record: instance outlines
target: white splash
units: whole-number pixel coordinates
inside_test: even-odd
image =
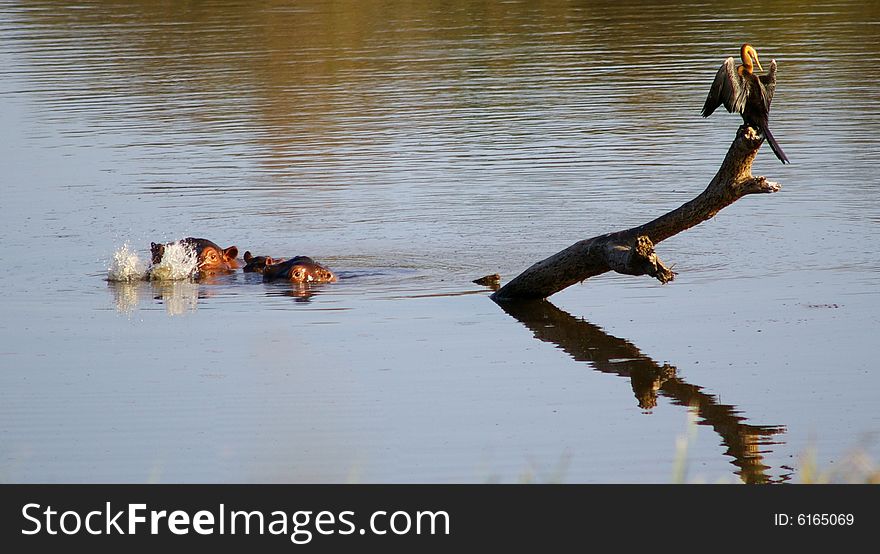
[[[154,265],[150,269],[150,280],[190,280],[196,275],[198,268],[198,258],[195,249],[189,245],[178,241],[165,246],[163,256],[159,263]]]
[[[131,282],[138,281],[144,278],[146,274],[146,262],[139,257],[137,253],[126,243],[113,254],[113,258],[108,269],[108,280],[118,282]]]

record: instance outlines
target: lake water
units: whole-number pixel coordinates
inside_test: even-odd
[[[798,482],[812,462],[834,479],[847,479],[853,451],[880,460],[877,351],[880,305],[880,118],[878,108],[880,4],[872,2],[747,1],[654,6],[627,0],[588,2],[209,1],[184,3],[125,0],[77,3],[0,1],[0,238],[4,263],[0,320],[0,482],[668,482],[686,458],[686,481]],[[783,167],[764,146],[753,171],[783,185],[781,193],[746,197],[703,224],[658,245],[658,254],[680,273],[672,284],[609,273],[568,289],[544,303],[498,307],[472,279],[498,271],[506,281],[533,263],[581,239],[642,223],[698,195],[712,178],[741,120],[721,110],[707,120],[698,115],[715,70],[747,40],[756,46],[765,68],[774,57],[780,65],[770,127],[793,163]],[[340,282],[303,291],[240,272],[206,282],[116,283],[106,281],[114,253],[126,244],[146,260],[150,243],[194,236],[272,256],[310,255],[341,274]]]

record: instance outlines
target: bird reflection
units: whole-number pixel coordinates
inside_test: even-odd
[[[775,479],[768,475],[769,466],[764,464],[762,447],[778,444],[772,437],[785,432],[785,426],[748,425],[735,406],[720,403],[716,396],[703,392],[700,386],[690,384],[676,374],[676,368],[667,364],[661,365],[642,353],[630,342],[607,334],[600,328],[561,310],[546,300],[499,303],[503,310],[531,330],[537,339],[555,344],[577,361],[587,362],[598,371],[629,378],[635,396],[641,409],[648,411],[657,406],[658,394],[668,398],[676,405],[693,406],[699,414],[699,424],[710,426],[719,435],[728,455],[733,458],[732,463],[738,468],[736,472],[744,483],[768,483],[776,481],[787,481],[791,476],[789,472]]]

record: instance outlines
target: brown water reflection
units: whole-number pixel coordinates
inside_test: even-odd
[[[598,371],[628,378],[640,408],[647,411],[656,407],[658,393],[668,398],[676,405],[695,407],[700,418],[699,423],[711,427],[719,436],[741,479],[747,484],[764,484],[776,481],[788,481],[792,472],[785,472],[776,480],[767,473],[770,467],[764,464],[764,455],[769,453],[769,447],[781,443],[776,436],[785,432],[785,425],[749,425],[735,406],[721,403],[717,396],[703,392],[700,386],[691,384],[676,375],[676,368],[668,364],[661,365],[643,353],[632,343],[605,333],[601,328],[561,310],[547,300],[500,303],[501,308],[531,330],[536,338],[556,345],[577,361],[585,362]]]

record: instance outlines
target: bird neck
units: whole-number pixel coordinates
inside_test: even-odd
[[[741,56],[742,64],[740,68],[742,74],[749,74],[753,73],[754,65],[749,51],[751,47],[747,44],[744,44],[741,49]]]

